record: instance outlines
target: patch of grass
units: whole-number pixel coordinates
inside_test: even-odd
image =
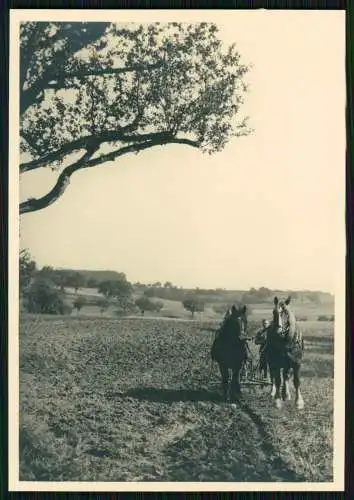
[[[286,402],[281,412],[274,408],[267,388],[244,386],[244,403],[234,408],[220,401],[219,375],[209,356],[215,323],[207,322],[147,318],[123,319],[77,317],[43,317],[23,315],[20,327],[20,479],[32,481],[323,481],[332,480],[333,376],[333,323],[306,322],[306,350],[303,370],[302,389],[306,405],[302,412],[296,411],[293,401]],[[252,346],[255,355],[259,348]]]

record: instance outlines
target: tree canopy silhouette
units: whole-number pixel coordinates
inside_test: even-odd
[[[249,68],[240,62],[240,55],[234,45],[225,48],[219,38],[216,25],[209,23],[167,23],[141,24],[26,22],[21,25],[20,120],[21,174],[41,168],[50,168],[58,172],[57,181],[51,190],[41,198],[30,198],[20,204],[20,214],[42,209],[55,202],[64,192],[74,172],[114,161],[127,153],[138,153],[149,148],[170,144],[187,145],[208,153],[220,152],[231,137],[249,134],[246,118],[239,119],[239,109],[247,89],[244,78]]]

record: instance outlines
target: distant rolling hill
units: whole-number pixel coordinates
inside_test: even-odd
[[[75,269],[59,268],[57,269],[61,271],[72,272],[77,272],[83,275],[86,279],[86,280],[93,279],[99,282],[102,281],[115,280],[119,279],[122,275],[124,273],[120,273],[116,271],[108,270],[95,270]]]
[[[299,304],[307,304],[315,307],[323,305],[324,306],[334,307],[334,296],[327,292],[303,290],[299,291],[285,290],[273,290],[267,289],[267,294],[262,296],[254,289],[248,290],[207,289],[191,289],[179,287],[157,287],[153,285],[141,284],[133,284],[134,293],[138,296],[142,295],[145,289],[149,287],[153,288],[155,298],[170,300],[179,302],[184,300],[186,294],[192,293],[195,294],[202,300],[209,303],[238,303],[257,304],[262,303],[267,304],[271,304],[275,295],[282,297],[291,294],[293,298],[293,302]],[[110,270],[98,270],[76,269],[61,268],[60,270],[68,272],[77,272],[83,275],[86,281],[93,280],[97,282],[120,279],[124,273]]]

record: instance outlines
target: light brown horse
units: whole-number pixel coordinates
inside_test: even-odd
[[[295,403],[298,409],[304,408],[304,401],[300,389],[300,371],[302,362],[304,347],[302,333],[298,327],[294,313],[289,306],[291,299],[290,296],[284,301],[279,301],[277,297],[274,298],[273,322],[268,331],[267,346],[267,355],[273,387],[271,393],[274,398],[276,407],[281,408],[282,404],[282,400],[291,399],[289,384],[290,375],[290,371],[293,370],[293,380],[296,394],[295,397]],[[283,385],[282,379],[281,375],[283,375]]]

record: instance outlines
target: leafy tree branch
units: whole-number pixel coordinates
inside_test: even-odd
[[[167,135],[164,139],[162,135],[159,139],[149,140],[139,144],[132,144],[93,159],[91,159],[98,148],[92,148],[85,153],[79,161],[65,168],[59,176],[55,185],[48,194],[38,199],[31,198],[20,204],[20,214],[36,211],[47,207],[52,204],[62,196],[70,183],[70,178],[73,173],[81,169],[96,166],[114,161],[119,157],[128,153],[136,153],[155,146],[159,146],[170,143],[190,145],[197,148],[198,144],[186,139],[170,139]]]
[[[225,47],[218,38],[217,26],[209,23],[155,23],[151,25],[99,23],[32,23],[21,24],[21,154],[27,158],[22,157],[19,167],[21,174],[41,168],[50,168],[59,172],[55,186],[43,198],[25,200],[20,206],[20,214],[42,209],[56,201],[64,192],[73,173],[78,170],[114,161],[124,154],[136,153],[158,145],[177,144],[191,146],[210,154],[221,151],[232,138],[250,134],[246,118],[239,116],[247,86],[243,80],[249,68],[242,64],[235,46]],[[73,155],[83,150],[81,158],[73,160]]]

